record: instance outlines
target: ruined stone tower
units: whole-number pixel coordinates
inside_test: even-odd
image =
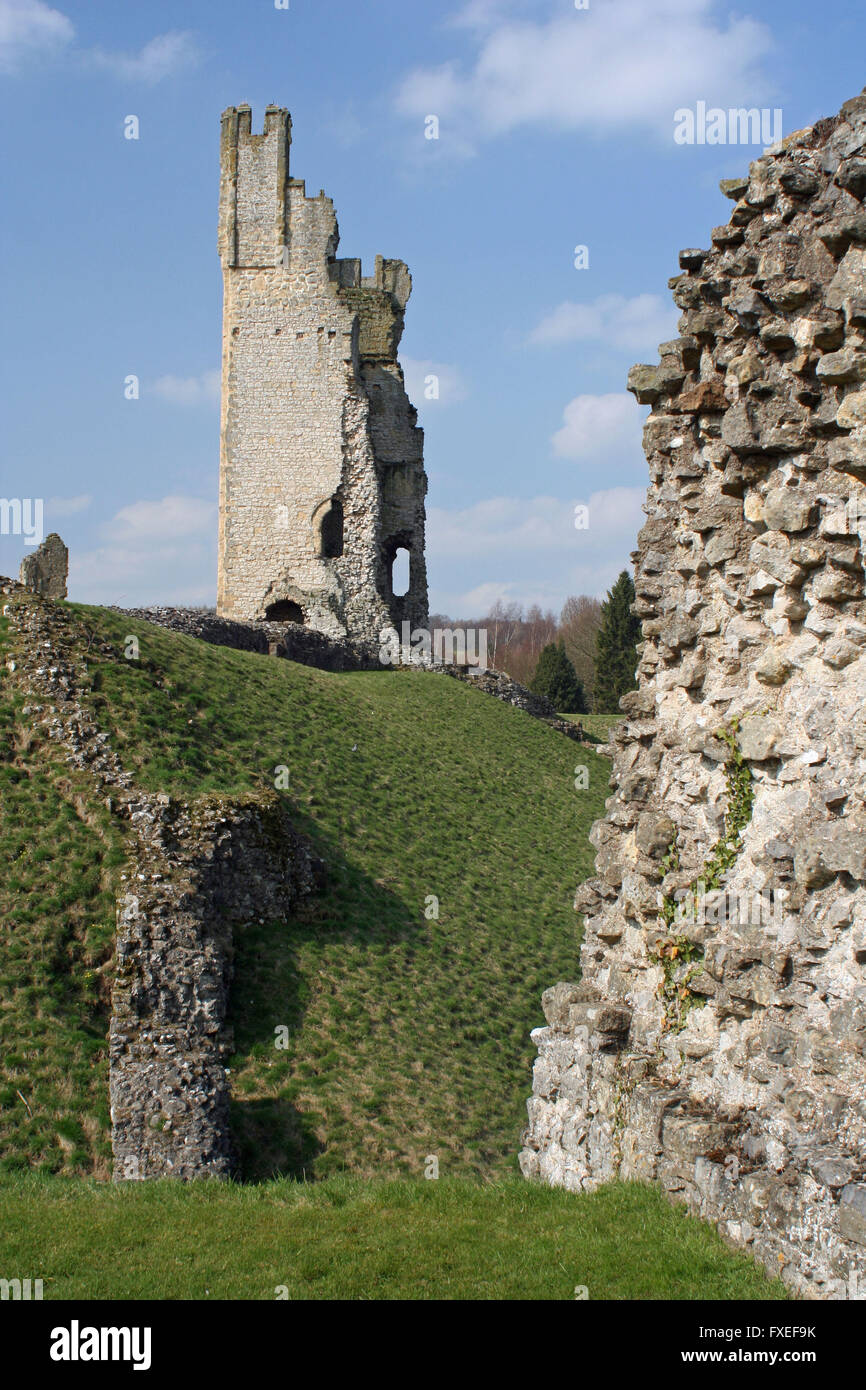
[[[576,906],[586,915],[580,979],[547,990],[521,1167],[526,1175],[584,1191],[617,1175],[656,1181],[754,1253],[802,1295],[838,1298],[866,1296],[866,276],[866,93],[827,119],[765,151],[746,176],[721,185],[735,204],[729,222],[712,230],[710,249],[686,249],[671,288],[682,312],[679,339],[660,345],[661,362],[632,369],[628,387],[652,409],[643,434],[651,480],[635,560],[636,612],[643,621],[637,689],[622,698],[606,817],[592,828],[597,874],[579,888]]]
[[[396,357],[412,280],[402,261],[377,257],[375,275],[362,278],[360,260],[336,259],[339,231],[331,199],[306,196],[304,181],[289,176],[291,121],[288,110],[267,107],[263,135],[252,135],[250,106],[230,107],[222,116],[219,248],[224,274],[218,612],[228,618],[302,622],[331,636],[377,641],[383,628],[408,620],[414,627],[427,624],[423,442]],[[409,591],[395,595],[392,574],[399,551],[409,554]]]

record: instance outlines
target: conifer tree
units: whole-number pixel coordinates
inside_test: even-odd
[[[535,673],[530,684],[530,689],[535,693],[547,697],[560,713],[582,713],[587,711],[585,692],[572,663],[565,652],[564,642],[561,638],[558,643],[549,643],[541,651]]]
[[[640,622],[630,611],[635,595],[634,584],[627,570],[623,570],[602,605],[602,623],[597,636],[596,663],[596,677],[594,691],[594,709],[612,714],[618,711],[620,697],[628,691],[636,688],[635,672],[638,661],[636,645],[640,638]]]

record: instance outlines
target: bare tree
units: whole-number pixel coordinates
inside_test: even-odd
[[[566,651],[583,685],[592,707],[595,678],[596,635],[601,625],[601,604],[599,600],[585,595],[567,597],[560,614],[559,635],[563,638]]]

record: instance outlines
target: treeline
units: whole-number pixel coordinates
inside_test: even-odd
[[[635,595],[630,574],[624,570],[603,601],[584,595],[567,597],[559,614],[534,605],[525,610],[522,604],[497,601],[481,619],[454,620],[442,614],[431,615],[430,628],[487,629],[487,664],[541,694],[548,695],[561,712],[617,712],[620,695],[635,687],[636,644],[640,636],[639,622],[630,611]]]

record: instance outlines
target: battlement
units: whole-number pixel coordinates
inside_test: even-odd
[[[332,260],[329,266],[329,279],[337,286],[343,300],[354,307],[363,317],[373,314],[386,314],[392,318],[401,320],[411,293],[412,281],[407,265],[401,260],[387,259],[377,254],[374,275],[363,277],[361,260],[357,258],[341,258]]]
[[[333,201],[322,189],[314,198],[307,195],[305,180],[290,176],[291,116],[287,109],[271,105],[265,109],[263,134],[252,134],[252,111],[248,104],[226,108],[221,117],[221,161],[219,253],[225,267],[238,269],[291,268],[294,251],[306,268],[319,254],[322,277],[341,291],[358,292],[358,307],[365,306],[369,314],[387,312],[401,318],[411,291],[411,278],[404,262],[377,255],[373,275],[364,277],[360,258],[336,258],[339,233]]]
[[[221,120],[221,167],[219,233],[218,241],[220,258],[226,266],[272,266],[279,261],[286,238],[286,215],[291,137],[291,118],[288,110],[271,105],[265,110],[263,134],[252,135],[252,113],[249,104],[224,110]]]
[[[285,144],[287,153],[291,142],[292,121],[288,109],[271,104],[265,109],[263,135],[252,135],[252,111],[249,104],[243,103],[236,107],[228,107],[221,115],[223,141],[227,139],[235,146],[242,142],[247,143],[260,142],[275,134]]]

